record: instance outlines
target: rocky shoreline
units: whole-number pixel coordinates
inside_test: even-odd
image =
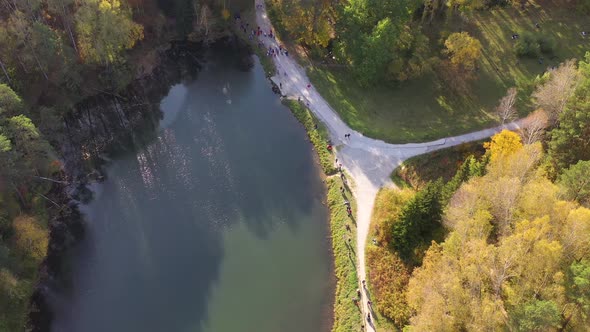
[[[40,276],[31,300],[27,331],[50,331],[53,315],[48,297],[51,290],[68,288],[68,277],[63,270],[63,257],[84,235],[84,219],[78,208],[78,204],[91,199],[91,192],[85,187],[90,183],[103,180],[105,167],[111,157],[135,147],[148,143],[156,135],[159,122],[163,117],[159,106],[162,98],[166,96],[173,85],[194,80],[207,59],[207,52],[229,50],[239,53],[237,67],[246,70],[253,66],[251,49],[241,40],[234,36],[220,38],[213,43],[205,44],[201,42],[179,41],[171,42],[167,48],[159,52],[157,64],[150,74],[137,79],[121,94],[103,93],[91,97],[76,105],[75,109],[64,117],[64,132],[55,145],[60,154],[63,167],[60,182],[56,182],[48,196],[55,204],[50,207],[49,230],[50,240],[46,259],[39,268]]]

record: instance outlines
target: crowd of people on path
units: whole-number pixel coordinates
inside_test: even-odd
[[[366,282],[363,278],[362,283],[362,289],[363,289],[367,296],[367,307],[368,311],[366,314],[367,325],[372,325],[372,317],[371,313],[372,309],[372,302],[369,298],[368,290],[366,284]],[[357,288],[356,291],[356,297],[353,297],[353,301],[359,308],[362,312],[362,309],[359,305],[362,298],[362,293],[361,289]],[[362,323],[361,327],[364,332],[365,325],[363,324]]]

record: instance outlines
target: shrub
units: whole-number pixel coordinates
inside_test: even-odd
[[[541,51],[540,46],[537,40],[533,34],[529,33],[523,33],[520,37],[515,44],[515,50],[517,55],[523,57],[523,56],[532,57],[538,57]]]
[[[48,244],[48,233],[37,221],[34,217],[23,215],[14,219],[13,224],[15,235],[16,246],[22,253],[36,261],[40,261],[46,256]]]
[[[390,251],[385,247],[371,246],[367,248],[367,261],[370,268],[368,277],[373,293],[375,303],[379,312],[384,316],[392,320],[395,325],[400,328],[407,324],[411,311],[406,300],[406,291],[410,276],[410,271],[404,264],[397,254]]]
[[[539,35],[538,41],[540,49],[541,52],[545,54],[551,54],[553,53],[556,46],[556,43],[554,39],[550,37],[540,36]]]
[[[391,231],[393,224],[398,218],[402,209],[415,194],[413,190],[407,188],[400,190],[386,188],[379,192],[375,202],[373,213],[372,222],[373,232],[378,243],[383,246],[388,246],[391,241]]]
[[[517,55],[523,57],[525,56],[530,57],[537,57],[541,54],[552,54],[556,46],[556,43],[554,39],[550,37],[547,37],[541,34],[535,34],[524,32],[520,37],[515,44],[515,50]]]
[[[578,2],[577,9],[581,12],[588,14],[590,14],[590,0],[579,0]]]

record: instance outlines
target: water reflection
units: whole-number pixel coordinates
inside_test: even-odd
[[[232,69],[221,59],[207,67],[195,83],[173,87],[161,105],[164,115],[161,130],[154,141],[133,154],[123,156],[112,164],[96,198],[85,209],[89,224],[88,236],[73,253],[73,290],[56,301],[57,316],[53,331],[262,331],[325,331],[324,314],[331,311],[330,276],[326,215],[322,187],[304,132],[270,90],[259,64],[249,73]]]

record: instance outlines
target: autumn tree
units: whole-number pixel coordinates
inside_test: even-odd
[[[403,208],[412,198],[415,194],[411,189],[396,190],[387,188],[380,191],[376,199],[371,223],[373,233],[379,245],[367,247],[367,264],[371,267],[368,275],[368,279],[373,290],[373,299],[376,309],[386,317],[392,320],[397,327],[401,328],[406,324],[411,312],[406,302],[405,293],[411,270],[390,247],[391,241],[391,226],[398,221]]]
[[[331,2],[325,0],[309,2],[298,0],[283,0],[278,2],[271,7],[271,11],[280,17],[280,24],[284,25],[285,29],[290,35],[295,40],[302,45],[309,47],[318,47],[325,48],[332,37],[333,31],[330,21],[333,21],[333,11]]]
[[[48,236],[47,231],[40,226],[35,218],[31,216],[23,215],[16,218],[13,222],[13,226],[15,233],[15,241],[18,249],[27,256],[37,261],[42,260],[46,255],[48,244]]]
[[[521,128],[519,132],[521,139],[524,144],[531,144],[535,142],[539,141],[545,136],[545,131],[549,124],[549,118],[544,110],[540,109],[534,112],[526,118],[522,120]]]
[[[532,96],[537,106],[547,112],[551,122],[554,123],[558,120],[560,114],[565,110],[567,102],[573,94],[579,82],[580,77],[576,65],[576,61],[572,59],[564,62],[555,69],[550,69],[546,75],[546,82],[537,87]]]
[[[541,148],[539,143],[520,147],[491,161],[484,176],[474,178],[463,184],[453,197],[446,209],[443,219],[450,232],[443,243],[432,245],[424,257],[422,266],[413,271],[407,291],[408,304],[416,311],[410,319],[410,331],[462,331],[507,330],[520,331],[564,329],[574,331],[585,331],[587,327],[588,291],[588,268],[583,263],[590,257],[590,210],[578,207],[575,203],[560,200],[558,188],[542,175],[538,168]]]
[[[471,36],[466,32],[461,32],[459,33],[454,33],[449,36],[444,43],[445,47],[444,53],[448,56],[451,63],[457,69],[468,71],[473,71],[476,67],[477,60],[481,57],[482,49],[481,43],[475,38]]]
[[[514,132],[504,129],[499,133],[493,136],[490,142],[483,143],[488,155],[489,154],[492,162],[510,155],[522,148],[522,144],[520,136]]]
[[[517,115],[517,111],[515,105],[517,98],[517,89],[513,87],[513,88],[508,89],[506,96],[500,99],[499,105],[496,108],[495,112],[498,117],[501,121],[501,125],[508,121],[515,119]]]
[[[107,65],[120,61],[122,52],[133,47],[137,42],[143,38],[143,27],[132,21],[130,11],[123,7],[119,0],[84,0],[75,15],[76,31],[78,42],[78,47],[81,56],[86,62]]]

